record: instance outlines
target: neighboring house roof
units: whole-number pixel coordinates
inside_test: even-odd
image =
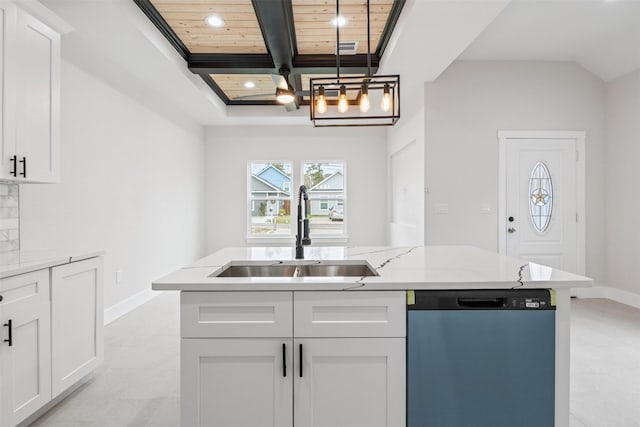
[[[267,181],[255,175],[252,175],[251,190],[252,193],[259,192],[271,192],[284,193],[285,195],[289,195],[289,193],[284,191]]]
[[[341,171],[336,171],[309,189],[310,192],[315,191],[315,192],[338,191],[344,191],[344,179],[343,175]]]
[[[253,175],[258,177],[276,187],[281,190],[285,191],[284,184],[287,183],[291,184],[291,178],[285,173],[279,169],[270,164],[270,165]]]

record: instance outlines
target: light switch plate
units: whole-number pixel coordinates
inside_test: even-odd
[[[446,203],[438,203],[440,204],[436,204],[436,213],[441,214],[445,214],[449,212],[449,205]]]

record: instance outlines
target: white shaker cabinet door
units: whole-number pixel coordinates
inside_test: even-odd
[[[93,370],[103,359],[103,257],[98,257],[51,268],[52,366],[52,390],[55,397]]]
[[[290,339],[182,339],[181,350],[181,427],[292,427],[292,392],[293,388],[292,343]]]
[[[0,426],[4,427],[18,424],[49,401],[51,397],[50,322],[49,299],[49,270],[45,269],[0,280],[0,294],[2,298],[0,305],[0,376]]]
[[[13,158],[16,149],[15,144],[15,69],[16,33],[16,6],[7,0],[0,0],[0,179],[14,179],[12,172],[14,167]]]
[[[316,339],[296,339],[294,343],[295,376],[294,381],[294,426],[299,427],[396,427],[405,425],[405,338],[376,338],[328,339],[318,338]]]
[[[15,87],[16,95],[15,104],[16,117],[15,142],[17,159],[17,179],[21,182],[59,182],[60,131],[59,127],[60,97],[60,35],[49,27],[25,12],[18,10],[17,19],[16,83]]]

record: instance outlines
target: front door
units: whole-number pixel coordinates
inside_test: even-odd
[[[584,272],[584,132],[500,132],[501,170],[501,185],[500,250],[507,255],[522,258],[539,264],[580,274]]]

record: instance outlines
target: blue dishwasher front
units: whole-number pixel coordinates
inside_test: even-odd
[[[407,341],[407,427],[554,427],[555,352],[555,311],[549,290],[484,290],[480,291],[415,291],[415,304],[408,306]]]

